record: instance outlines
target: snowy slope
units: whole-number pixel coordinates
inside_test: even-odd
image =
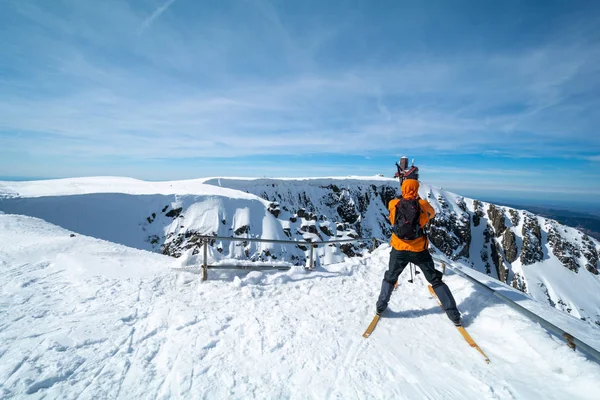
[[[184,254],[199,252],[199,235],[272,238],[297,241],[373,237],[388,241],[391,227],[387,221],[387,202],[397,194],[397,182],[391,179],[376,177],[277,179],[212,178],[173,182],[147,182],[126,178],[97,177],[31,182],[0,182],[0,211],[33,216],[79,233],[140,249],[151,250],[178,257]],[[430,229],[431,241],[440,253],[455,261],[463,261],[474,269],[515,287],[538,300],[586,321],[594,327],[600,327],[600,278],[598,274],[600,243],[576,230],[527,212],[471,199],[422,183],[419,194],[430,202],[438,213]],[[306,246],[294,246],[233,242],[217,240],[209,249],[209,262],[216,263],[228,260],[277,262],[289,265],[305,265],[308,252]],[[319,247],[315,251],[317,265],[341,262],[355,256],[366,256],[370,242]]]
[[[369,340],[360,335],[370,320],[389,249],[385,244],[371,256],[321,268],[310,274],[301,269],[270,273],[213,272],[212,281],[201,283],[196,275],[171,270],[172,258],[78,235],[31,217],[0,214],[0,269],[4,278],[0,284],[0,397],[65,398],[377,398],[512,399],[516,398],[595,399],[600,381],[600,367],[523,317],[454,274],[446,278],[457,299],[469,330],[492,360],[490,366],[464,342],[429,295],[420,274],[412,285],[403,276],[390,304],[390,310]],[[585,332],[589,325],[568,317],[570,331]],[[550,316],[562,313],[547,306],[541,313]]]

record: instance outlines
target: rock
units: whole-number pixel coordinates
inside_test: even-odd
[[[170,210],[168,213],[164,214],[169,217],[175,218],[180,216],[182,209],[180,206],[179,208],[174,209]]]
[[[153,245],[157,245],[160,241],[160,237],[156,235],[152,235],[148,237],[146,241],[152,244]]]
[[[595,275],[597,275],[599,274],[598,269],[590,264],[586,264],[586,266],[585,266],[587,270]]]
[[[76,236],[75,234],[71,233],[70,236],[72,238]]]
[[[273,202],[271,203],[270,203],[267,209],[267,211],[271,213],[276,219],[279,215],[281,210],[280,211],[279,203],[277,202]]]
[[[503,237],[502,244],[507,262],[511,263],[515,261],[518,257],[518,253],[515,234],[509,229],[506,229]]]
[[[504,232],[506,228],[505,221],[505,216],[501,209],[497,208],[492,204],[490,204],[488,210],[488,217],[489,217],[495,232],[496,237],[500,237]]]
[[[495,240],[491,240],[490,244],[491,252],[491,257],[497,272],[499,280],[507,284],[508,271],[504,265],[504,261],[503,257],[499,253],[496,244]]]
[[[475,227],[479,226],[481,218],[485,217],[484,216],[484,212],[482,210],[482,204],[479,200],[474,200],[473,203],[474,210],[473,217],[473,223]]]
[[[319,227],[322,232],[326,235],[330,237],[334,237],[335,236],[333,232],[331,231],[327,225],[323,224],[322,223]]]
[[[562,237],[555,227],[551,227],[548,233],[548,242],[550,245],[552,252],[560,261],[565,267],[574,272],[577,273],[580,267],[580,266],[577,260],[581,255],[578,249],[571,243],[563,239]]]
[[[354,202],[350,196],[342,196],[339,202],[337,209],[338,214],[342,220],[342,221],[346,222],[350,224],[354,224],[358,220],[359,214],[355,206]]]
[[[582,240],[582,251],[585,258],[586,258],[589,265],[594,266],[598,264],[599,259],[599,255],[594,243],[592,241],[587,235],[583,235]]]
[[[456,203],[463,212],[467,212],[467,208],[466,204],[464,200],[464,197],[460,196],[459,195],[456,199]]]
[[[354,251],[356,250],[353,244],[349,243],[345,243],[340,245],[340,249],[346,256],[350,257],[354,257],[358,254]]]
[[[524,265],[530,265],[543,260],[543,253],[541,237],[541,230],[537,218],[526,214],[521,232],[523,238],[523,242],[520,257],[521,263]]]
[[[237,236],[244,235],[242,234],[247,234],[250,230],[250,226],[248,225],[243,225],[235,230],[234,233]]]
[[[522,292],[527,293],[527,287],[526,282],[524,278],[521,274],[517,273],[516,272],[511,283],[512,286]]]
[[[471,232],[470,217],[468,213],[463,213],[459,216],[454,211],[440,211],[430,223],[428,237],[433,244],[448,257],[454,260],[462,257],[469,258],[469,253],[471,238]]]
[[[509,208],[510,219],[513,226],[518,226],[520,221],[519,213],[515,210],[511,208],[510,210]]]

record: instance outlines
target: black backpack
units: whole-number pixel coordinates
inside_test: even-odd
[[[392,229],[394,234],[400,239],[407,240],[413,240],[420,237],[424,234],[419,222],[421,210],[418,199],[409,199],[411,200],[401,198],[396,207],[394,224]]]

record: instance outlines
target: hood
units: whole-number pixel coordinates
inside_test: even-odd
[[[419,182],[417,180],[411,179],[405,179],[402,184],[402,197],[406,199],[414,199],[418,197]]]

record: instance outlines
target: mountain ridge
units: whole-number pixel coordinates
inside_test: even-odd
[[[388,241],[391,226],[387,220],[387,202],[398,194],[397,180],[378,177],[349,177],[344,178],[281,179],[219,178],[155,183],[136,180],[101,178],[57,181],[53,183],[0,183],[0,193],[11,193],[0,202],[0,210],[35,216],[88,235],[178,257],[189,253],[193,257],[200,252],[199,235],[260,237],[282,240],[304,240],[317,241],[344,238],[372,237]],[[472,199],[422,183],[420,195],[431,203],[437,213],[429,232],[433,252],[438,251],[451,259],[463,260],[476,270],[499,280],[593,325],[600,325],[598,263],[599,243],[583,233],[527,211]],[[287,262],[297,265],[306,265],[307,248],[277,244],[236,243],[212,240],[209,253],[212,263],[228,259]],[[338,262],[346,258],[365,255],[371,244],[364,242],[320,247],[315,249],[315,265]],[[107,229],[94,229],[107,223]]]

